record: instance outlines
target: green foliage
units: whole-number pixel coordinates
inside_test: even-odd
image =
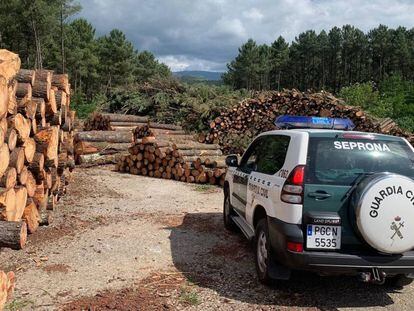
[[[69,74],[72,88],[75,94],[72,101],[80,116],[84,117],[97,106],[96,99],[99,94],[110,92],[114,89],[136,83],[141,83],[155,77],[168,77],[172,74],[167,66],[158,62],[152,53],[145,51],[138,52],[122,31],[115,29],[100,38],[96,37],[94,27],[85,19],[71,19],[71,17],[82,9],[76,0],[12,0],[0,2],[0,47],[5,48],[18,53],[22,61],[22,67],[39,69],[43,67],[60,73],[64,72]],[[126,104],[131,107],[132,112],[140,113],[146,110],[145,103],[140,102],[139,97],[130,99]]]
[[[128,114],[145,115],[150,113],[152,105],[151,101],[147,100],[139,91],[126,91],[122,88],[118,88],[110,92],[107,97],[108,101],[109,107],[108,107],[111,112],[116,112]]]
[[[195,185],[193,189],[195,190],[193,191],[204,193],[210,193],[215,192],[217,191],[217,187],[213,185],[207,184],[197,184],[199,185]]]
[[[180,293],[180,298],[181,302],[194,306],[199,305],[201,302],[200,298],[197,292],[187,287],[182,287]]]
[[[368,83],[356,84],[342,89],[339,94],[340,97],[344,98],[347,104],[360,106],[374,115],[381,118],[389,117],[394,119],[401,127],[412,132],[414,131],[414,82],[404,81],[401,76],[396,75],[385,79],[376,89],[374,83]]]
[[[99,110],[103,109],[104,105],[106,102],[106,96],[102,94],[96,94],[93,99],[89,99],[82,93],[79,92],[74,94],[73,93],[71,101],[73,102],[72,107],[77,113],[77,117],[81,119],[85,119],[92,113]]]
[[[353,85],[342,88],[338,95],[345,100],[347,104],[356,106],[360,106],[365,109],[370,109],[374,107],[378,103],[379,99],[379,92],[374,88],[374,84],[371,82],[364,83],[357,83]]]
[[[5,310],[10,311],[17,311],[21,310],[26,307],[31,306],[35,303],[34,302],[29,300],[13,299],[13,300],[7,303],[5,307]]]
[[[266,89],[297,88],[303,90],[312,89],[317,90],[324,89],[337,92],[342,88],[351,85],[373,81],[377,84],[381,83],[390,76],[399,75],[405,80],[414,80],[414,29],[409,30],[403,27],[392,29],[382,25],[365,34],[360,30],[350,25],[346,25],[341,28],[335,27],[328,32],[323,30],[317,34],[314,30],[309,30],[299,34],[291,44],[287,43],[284,38],[280,37],[269,46],[265,45],[257,45],[255,41],[250,39],[239,48],[238,55],[227,65],[228,70],[224,77],[224,83],[236,89],[244,88],[258,90]]]
[[[140,115],[150,115],[152,119],[160,122],[169,123],[180,124],[189,130],[199,131],[207,129],[210,121],[219,115],[222,110],[235,104],[240,100],[249,94],[245,91],[234,91],[225,86],[214,86],[203,84],[183,84],[173,77],[155,78],[149,80],[149,81],[111,90],[107,95],[107,103],[101,108],[111,112],[117,112]]]

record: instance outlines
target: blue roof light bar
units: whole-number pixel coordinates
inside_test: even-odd
[[[324,129],[347,130],[353,130],[355,127],[354,123],[348,118],[331,118],[323,117],[301,116],[283,115],[276,118],[274,123],[278,128],[285,129]]]

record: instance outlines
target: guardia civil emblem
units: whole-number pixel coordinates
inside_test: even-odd
[[[390,228],[393,232],[391,239],[393,240],[396,238],[394,237],[398,237],[402,240],[404,238],[401,232],[401,228],[405,227],[404,226],[404,222],[401,222],[401,217],[397,216],[392,223],[390,227]]]

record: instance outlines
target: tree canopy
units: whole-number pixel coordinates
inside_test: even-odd
[[[387,78],[396,75],[400,76],[403,80],[414,80],[414,29],[407,29],[403,27],[392,29],[382,24],[366,33],[351,25],[346,25],[341,28],[335,27],[327,32],[323,30],[318,33],[313,30],[309,30],[300,34],[290,44],[282,37],[277,38],[270,46],[265,44],[259,46],[252,38],[240,47],[236,58],[227,65],[228,70],[223,77],[225,83],[237,89],[243,88],[258,90],[266,89],[297,88],[302,90],[311,89],[319,90],[323,89],[338,92],[342,87],[358,83],[371,81],[378,84]]]
[[[84,98],[91,98],[98,93],[105,92],[112,88],[145,81],[154,76],[166,77],[171,75],[169,68],[156,60],[153,54],[147,51],[137,51],[122,31],[115,29],[108,34],[98,38],[95,33],[95,29],[87,20],[80,18],[74,19],[76,13],[81,10],[81,6],[74,0],[10,0],[0,2],[0,48],[6,48],[19,54],[22,61],[22,67],[39,69],[44,68],[51,69],[61,73],[68,73],[75,93]]]

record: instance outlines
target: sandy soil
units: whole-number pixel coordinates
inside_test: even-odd
[[[27,247],[23,251],[1,250],[0,255],[1,269],[17,271],[17,285],[14,299],[7,306],[8,310],[236,310],[309,309],[373,308],[402,309],[410,310],[414,308],[414,285],[402,289],[395,289],[358,283],[353,278],[337,277],[321,277],[304,273],[296,273],[288,284],[274,288],[268,288],[259,284],[256,278],[251,248],[241,235],[227,233],[222,226],[222,191],[218,188],[192,185],[170,181],[120,174],[107,168],[77,169],[67,196],[59,203],[52,226],[40,228],[29,240]]]

